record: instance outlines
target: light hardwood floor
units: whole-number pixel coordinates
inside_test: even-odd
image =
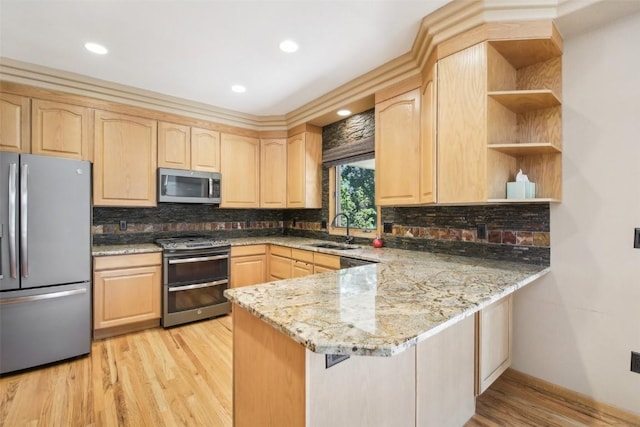
[[[0,378],[0,426],[192,426],[225,427],[232,425],[232,350],[231,315],[166,330],[158,328],[93,342],[91,355],[60,364]],[[517,426],[626,426],[637,425],[634,420],[623,420],[545,392],[526,384],[514,373],[508,371],[478,399],[476,415],[467,423],[466,427]]]

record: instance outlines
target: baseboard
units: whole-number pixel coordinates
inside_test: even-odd
[[[632,425],[636,425],[640,426],[640,417],[629,412],[613,406],[599,402],[587,396],[563,387],[509,368],[505,371],[504,376],[509,378],[524,385],[556,397],[563,400],[570,401],[579,405],[587,407],[599,412],[622,420]]]
[[[108,328],[98,329],[94,330],[93,337],[94,340],[99,340],[107,338],[118,335],[120,335],[160,326],[160,319],[158,318],[125,325]]]

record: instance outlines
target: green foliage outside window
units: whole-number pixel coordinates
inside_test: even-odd
[[[345,164],[337,167],[339,198],[340,205],[338,211],[347,214],[351,221],[350,227],[364,229],[371,229],[376,227],[376,218],[377,214],[375,204],[375,170]],[[346,220],[340,217],[337,226],[346,227]]]

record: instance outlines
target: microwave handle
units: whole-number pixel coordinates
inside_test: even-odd
[[[209,198],[213,198],[213,179],[211,178],[208,179],[209,183],[209,189],[208,187]]]
[[[164,175],[164,179],[162,192],[161,194],[165,195],[167,194],[168,180],[169,179],[168,175]]]

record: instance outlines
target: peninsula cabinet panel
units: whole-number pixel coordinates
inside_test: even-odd
[[[322,158],[322,139],[320,133],[307,131],[292,136],[287,139],[287,207],[292,208],[321,208],[322,200],[322,170],[321,166]]]
[[[4,151],[21,152],[27,153],[30,151],[29,142],[29,98],[4,93],[0,93],[0,150]]]
[[[477,338],[476,345],[477,361],[476,393],[481,394],[511,365],[512,343],[512,294],[477,312]]]
[[[157,123],[153,120],[96,110],[95,115],[94,206],[156,206],[157,142]]]
[[[91,160],[90,149],[93,142],[91,132],[91,113],[88,108],[55,102],[33,99],[31,116],[32,124],[32,137],[31,152],[35,154],[69,158],[81,160]]]
[[[163,168],[184,169],[191,169],[191,152],[190,127],[171,123],[158,122],[158,166]]]
[[[380,206],[417,204],[420,200],[419,190],[420,158],[420,104],[421,98],[420,88],[394,97],[375,105],[375,123],[376,205]]]
[[[260,191],[261,191],[260,204],[262,208],[286,208],[287,204],[287,139],[266,139],[261,141],[261,162],[260,166],[261,170]]]
[[[486,146],[487,134],[486,91],[487,83],[486,50],[483,42],[441,59],[438,63],[437,89],[438,97],[437,125],[438,139],[437,198],[439,203],[470,203],[487,201],[487,151]]]
[[[191,169],[196,171],[215,172],[220,172],[220,132],[192,127],[191,130]]]
[[[221,133],[221,173],[222,177],[221,202],[221,208],[259,208],[260,187],[259,183],[260,173],[260,141],[256,138]]]

